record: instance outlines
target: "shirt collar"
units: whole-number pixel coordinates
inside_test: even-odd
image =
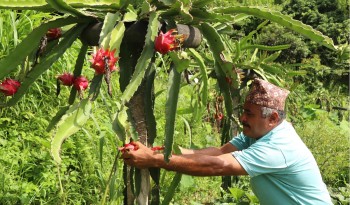
[[[266,134],[257,140],[259,140],[264,138],[266,139],[270,136],[283,129],[288,125],[288,122],[285,120],[282,121],[282,122]]]

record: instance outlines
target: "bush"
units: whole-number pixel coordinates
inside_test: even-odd
[[[350,148],[349,147],[349,125],[347,121],[341,121],[338,125],[331,121],[326,112],[318,113],[318,120],[306,121],[302,124],[296,127],[298,133],[313,154],[318,164],[325,183],[333,187],[342,186],[346,183],[349,183],[349,175],[350,165],[348,160]]]

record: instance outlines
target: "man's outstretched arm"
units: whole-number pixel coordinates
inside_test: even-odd
[[[236,151],[238,151],[238,149],[230,143],[227,143],[225,144],[219,148],[217,147],[209,147],[201,149],[192,149],[180,148],[181,152],[183,155],[190,154],[199,154],[204,155],[217,156],[229,153]]]
[[[201,154],[193,154],[175,155],[171,156],[169,164],[164,161],[164,155],[160,153],[155,152],[138,142],[137,143],[138,149],[135,151],[131,150],[127,152],[123,153],[122,157],[128,165],[133,166],[140,168],[144,168],[155,167],[162,168],[170,171],[174,171],[190,175],[199,176],[215,176],[238,175],[246,175],[247,173],[235,158],[229,153],[216,156],[205,155]]]

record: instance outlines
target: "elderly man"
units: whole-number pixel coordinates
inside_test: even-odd
[[[255,194],[258,198],[261,204],[270,205],[286,205],[293,204],[311,205],[332,204],[328,191],[323,181],[318,167],[312,154],[302,141],[290,123],[284,120],[285,116],[284,105],[289,91],[280,88],[266,81],[258,79],[254,79],[252,83],[251,88],[245,100],[242,114],[240,118],[243,126],[243,132],[236,136],[228,143],[219,148],[212,147],[196,150],[182,149],[182,155],[172,155],[169,163],[165,162],[163,154],[154,151],[137,142],[138,149],[128,151],[123,153],[122,157],[128,165],[134,166],[140,168],[157,167],[190,175],[205,176],[249,175],[251,178],[251,186]]]

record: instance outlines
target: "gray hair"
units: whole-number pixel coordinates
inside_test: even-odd
[[[285,111],[275,109],[266,107],[261,107],[262,115],[263,118],[267,118],[267,117],[271,116],[274,111],[278,113],[279,119],[281,121],[285,119],[286,118],[286,114]]]

